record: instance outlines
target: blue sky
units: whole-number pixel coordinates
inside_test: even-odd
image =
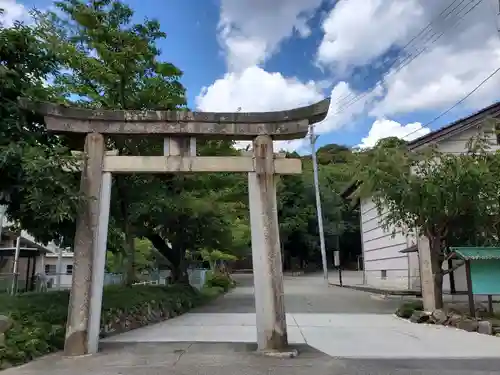
[[[419,136],[475,111],[499,99],[500,80],[496,75],[467,101],[426,128],[425,124],[450,107],[473,89],[500,64],[500,38],[496,30],[494,0],[470,0],[470,9],[463,6],[453,8],[455,1],[449,0],[432,2],[424,0],[180,0],[126,0],[134,10],[137,23],[146,18],[157,18],[168,36],[160,45],[163,59],[172,62],[184,71],[183,84],[187,87],[189,106],[193,109],[209,111],[260,111],[286,109],[308,104],[327,96],[333,97],[329,117],[317,127],[320,145],[333,142],[353,146],[361,144],[369,147],[379,138],[393,135],[401,137],[412,133],[407,139]],[[0,6],[8,11],[5,17],[20,18],[29,7],[47,8],[52,2],[44,0],[0,0]],[[278,146],[308,152],[301,140]],[[355,103],[343,108],[340,103],[348,101],[355,97]],[[449,15],[439,15],[448,6]],[[411,45],[407,45],[418,34]]]

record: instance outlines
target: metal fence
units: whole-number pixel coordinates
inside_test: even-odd
[[[58,274],[52,273],[47,275],[43,274],[38,274],[34,277],[27,280],[18,274],[17,283],[15,280],[14,274],[10,273],[0,274],[0,293],[11,293],[14,289],[17,293],[21,293],[31,291],[43,292],[61,289],[71,289],[72,276],[65,273]],[[167,270],[146,274],[140,275],[139,280],[133,285],[169,285],[171,281],[171,272]],[[201,289],[205,284],[208,270],[204,269],[188,269],[189,282],[194,288]],[[104,285],[117,285],[122,283],[124,278],[123,274],[105,273],[104,278]],[[12,287],[14,283],[18,287]],[[60,285],[58,288],[58,282]]]

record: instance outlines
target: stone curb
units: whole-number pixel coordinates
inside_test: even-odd
[[[408,290],[392,290],[372,287],[368,287],[351,285],[341,285],[337,283],[329,283],[329,285],[339,287],[362,291],[370,293],[390,295],[401,296],[412,296],[421,297],[421,292]]]

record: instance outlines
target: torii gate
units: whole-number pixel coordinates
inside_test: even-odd
[[[20,98],[20,106],[44,115],[48,130],[59,133],[79,133],[85,137],[84,158],[82,167],[81,190],[88,198],[78,217],[74,245],[74,263],[71,296],[69,304],[64,351],[66,355],[81,355],[98,352],[98,346],[111,189],[112,173],[248,172],[248,182],[253,270],[254,278],[258,349],[262,351],[281,351],[287,349],[287,336],[284,303],[283,279],[276,197],[276,174],[301,174],[301,159],[287,159],[273,153],[273,140],[288,140],[302,138],[307,135],[309,125],[323,120],[327,115],[330,98],[312,105],[287,111],[252,113],[222,113],[171,111],[95,110],[68,107],[47,103],[35,103]],[[118,156],[115,151],[105,151],[105,135],[146,136],[164,136],[164,156]],[[253,140],[253,155],[210,157],[196,156],[196,142],[198,138]]]

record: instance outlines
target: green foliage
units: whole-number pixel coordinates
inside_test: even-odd
[[[66,138],[47,133],[42,117],[35,114],[19,112],[17,101],[18,97],[25,97],[33,100],[48,101],[58,101],[53,91],[47,84],[47,79],[58,70],[58,60],[53,52],[42,45],[39,41],[37,28],[24,26],[18,23],[11,28],[0,27],[0,173],[0,203],[8,203],[8,218],[27,229],[37,238],[44,242],[56,239],[74,230],[74,217],[82,200],[78,193],[78,180],[74,176],[63,171],[61,166],[73,163]]]
[[[363,196],[372,196],[380,212],[385,209],[389,212],[384,217],[384,224],[398,227],[415,229],[430,238],[444,239],[450,233],[461,229],[462,219],[467,218],[469,226],[475,227],[475,232],[483,234],[487,237],[498,237],[496,222],[499,216],[498,194],[500,190],[500,180],[497,178],[500,164],[500,154],[489,152],[489,145],[481,139],[471,139],[469,151],[460,155],[442,153],[432,147],[421,152],[410,152],[402,148],[376,148],[361,161],[358,178],[363,182],[359,193]]]
[[[150,271],[158,267],[157,257],[158,255],[154,250],[150,241],[146,239],[140,239],[136,238],[134,241],[135,255],[135,269],[138,273]],[[124,262],[124,254],[122,248],[118,251],[109,251],[106,260],[106,268],[108,272],[117,273],[126,272],[123,268]]]
[[[278,207],[280,226],[280,238],[283,243],[285,258],[296,257],[303,261],[320,262],[320,246],[318,230],[315,192],[311,156],[303,157],[303,174],[295,176],[284,176],[280,178],[278,186]],[[358,219],[351,209],[343,200],[340,195],[345,185],[351,181],[353,176],[351,152],[346,147],[334,144],[321,147],[317,153],[319,182],[323,213],[323,222],[327,251],[330,255],[334,249],[340,249],[340,240],[347,238],[347,233],[358,231]],[[355,246],[348,245],[343,248],[344,252],[342,258],[345,262],[355,260],[354,254],[350,253]]]
[[[206,287],[211,288],[221,288],[225,291],[227,291],[235,285],[234,281],[232,279],[228,274],[224,274],[219,272],[209,272],[207,275],[206,283]]]
[[[7,363],[13,365],[21,364],[43,355],[63,348],[69,298],[69,291],[56,291],[43,293],[28,293],[13,297],[5,294],[0,294],[0,313],[9,316],[15,324],[5,335],[5,347],[0,347],[0,368]],[[168,287],[158,286],[135,286],[131,288],[126,288],[119,286],[112,286],[104,288],[101,333],[106,333],[109,326],[113,326],[119,320],[123,326],[125,320],[135,323],[135,327],[149,323],[151,318],[145,315],[155,312],[160,320],[186,312],[191,308],[207,302],[221,293],[219,288],[205,290],[201,293],[190,287],[177,285]]]
[[[219,261],[235,261],[239,259],[235,256],[218,250],[212,250],[204,249],[200,252],[201,258],[202,256],[203,261],[207,262],[210,264],[210,268],[213,272],[215,269],[215,264]]]
[[[436,293],[439,297],[438,307],[442,306],[442,263],[445,258],[444,249],[450,245],[476,245],[497,243],[499,239],[500,207],[498,199],[500,192],[500,152],[491,152],[488,140],[483,137],[475,137],[470,140],[467,151],[459,155],[440,152],[431,146],[422,151],[410,151],[398,144],[387,147],[382,144],[375,148],[359,159],[357,180],[362,181],[358,194],[362,198],[371,197],[375,203],[379,213],[383,218],[382,224],[387,228],[392,227],[406,232],[411,231],[419,235],[424,235],[429,239],[431,251],[431,265],[435,280]]]
[[[139,24],[132,21],[133,11],[128,5],[116,0],[95,1],[65,0],[55,2],[59,12],[38,13],[37,18],[43,40],[61,57],[63,69],[55,78],[54,87],[68,104],[93,108],[169,110],[183,110],[186,104],[185,91],[180,81],[182,71],[170,63],[161,61],[157,42],[166,37],[156,20],[147,20]],[[111,211],[109,248],[120,254],[118,258],[127,257],[129,283],[141,266],[135,246],[134,237],[148,238],[159,252],[168,260],[167,264],[173,271],[174,281],[186,280],[186,250],[196,251],[203,247],[222,248],[235,248],[241,245],[232,239],[231,230],[241,205],[233,199],[239,194],[242,178],[233,174],[201,175],[145,175],[115,176]],[[162,140],[140,138],[132,139],[116,136],[110,138],[108,147],[119,150],[120,155],[161,155],[163,151]],[[230,142],[210,141],[199,145],[199,154],[235,155],[235,151]]]
[[[403,303],[396,311],[396,315],[403,318],[409,319],[415,311],[423,311],[424,307],[422,301],[418,300],[419,301],[408,301]]]

